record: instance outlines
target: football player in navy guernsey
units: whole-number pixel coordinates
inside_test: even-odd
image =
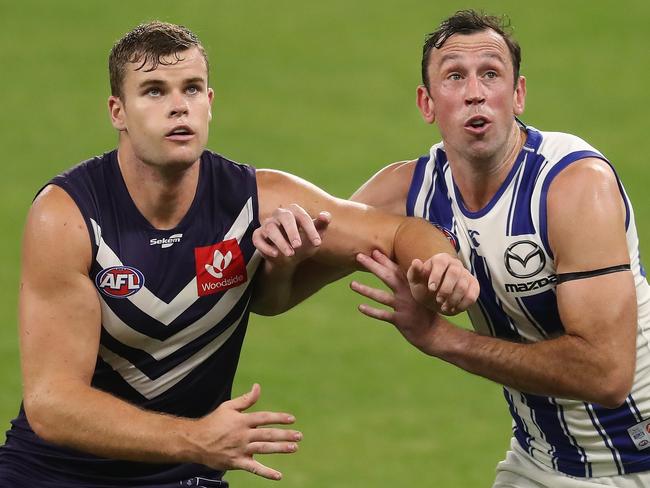
[[[526,81],[520,74],[521,51],[503,19],[470,11],[458,11],[425,38],[422,61],[422,84],[417,89],[417,104],[426,123],[436,123],[443,140],[418,159],[395,163],[381,170],[356,192],[352,199],[400,215],[421,216],[447,229],[458,241],[460,258],[480,282],[480,296],[468,310],[475,331],[463,330],[414,301],[423,286],[413,281],[421,270],[413,268],[406,277],[390,259],[379,253],[359,259],[392,289],[391,293],[353,282],[354,291],[395,309],[383,310],[364,304],[362,313],[394,324],[418,350],[504,385],[505,402],[513,419],[513,439],[505,460],[498,465],[494,487],[525,487],[650,486],[650,289],[640,257],[633,209],[611,163],[596,149],[575,135],[538,130],[518,120],[525,107]]]
[[[283,297],[264,283],[287,276],[306,258],[348,271],[356,266],[355,254],[381,250],[407,270],[416,257],[432,269],[421,286],[436,285],[439,292],[427,294],[433,309],[439,296],[448,309],[464,310],[478,295],[478,283],[451,254],[455,252],[444,235],[423,219],[384,214],[367,206],[336,199],[299,178],[276,171],[258,171],[206,150],[213,92],[208,83],[208,59],[198,39],[184,27],[158,22],[140,25],[116,43],[108,59],[112,92],[108,102],[111,121],[119,133],[118,149],[82,163],[50,181],[35,198],[25,227],[19,309],[24,402],[0,451],[0,485],[22,487],[128,487],[228,486],[221,478],[226,469],[243,469],[272,480],[282,475],[254,459],[254,454],[294,453],[303,434],[285,426],[295,421],[290,413],[249,411],[261,394],[257,383],[244,395],[231,399],[231,388],[250,311],[274,314],[273,301]],[[262,238],[269,260],[264,264],[252,241],[253,231],[270,218]],[[261,282],[253,282],[259,267]]]

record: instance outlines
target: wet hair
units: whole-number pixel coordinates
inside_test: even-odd
[[[440,49],[449,38],[455,34],[467,35],[491,29],[503,38],[510,52],[512,61],[515,87],[519,77],[521,58],[521,49],[518,43],[512,36],[512,30],[509,18],[505,16],[497,17],[473,10],[459,10],[450,17],[442,21],[437,30],[425,36],[422,59],[422,81],[426,88],[429,89],[428,67],[432,49]]]
[[[184,26],[158,21],[154,21],[138,25],[115,43],[109,55],[109,71],[111,94],[118,97],[122,97],[122,85],[125,77],[127,64],[132,63],[140,64],[135,70],[140,70],[146,67],[145,72],[153,71],[160,65],[173,65],[184,59],[181,53],[194,47],[198,48],[205,61],[206,69],[209,69],[207,54],[197,36]]]

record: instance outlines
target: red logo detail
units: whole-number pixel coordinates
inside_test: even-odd
[[[647,424],[645,427],[646,432],[650,433],[650,424]]]
[[[144,276],[138,269],[127,266],[115,266],[103,270],[97,275],[95,281],[97,286],[102,293],[108,296],[116,298],[125,298],[139,291],[144,286]]]
[[[224,291],[231,288],[239,286],[247,281],[247,273],[243,255],[236,239],[231,239],[209,246],[195,248],[195,258],[198,296],[204,296]]]

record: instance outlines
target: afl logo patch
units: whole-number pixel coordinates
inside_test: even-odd
[[[97,287],[104,295],[115,298],[125,298],[132,295],[141,289],[144,285],[144,275],[138,269],[127,266],[114,266],[103,270],[96,276],[95,282]]]
[[[451,244],[454,248],[456,252],[460,252],[460,246],[456,237],[453,233],[444,227],[440,225],[436,224],[433,224],[439,231],[443,233],[443,234]]]
[[[544,267],[546,263],[546,257],[541,247],[534,242],[529,240],[524,240],[513,243],[509,246],[505,252],[504,259],[507,271],[513,276],[517,278],[529,278],[539,273]]]

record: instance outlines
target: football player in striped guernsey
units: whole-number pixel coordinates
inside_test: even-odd
[[[24,402],[0,451],[0,486],[67,487],[129,487],[228,486],[221,478],[226,469],[243,469],[272,480],[282,474],[254,459],[255,454],[294,453],[303,434],[283,426],[294,423],[292,414],[280,412],[245,412],[260,398],[260,385],[231,400],[231,388],[250,311],[268,313],[267,289],[252,286],[257,271],[277,279],[308,256],[347,270],[355,267],[355,253],[380,249],[407,268],[414,258],[425,259],[438,252],[454,252],[446,238],[425,220],[384,214],[365,205],[336,199],[295,176],[238,164],[206,149],[213,93],[208,83],[208,59],[197,37],[184,27],[153,21],[135,28],[114,45],[109,60],[112,93],[108,101],[111,122],[119,134],[118,148],[84,162],[51,180],[38,194],[29,213],[25,229],[20,294],[20,336]],[[297,209],[303,209],[285,259],[260,267],[262,259],[251,241],[260,220],[276,216],[278,207]],[[446,297],[451,306],[464,306],[479,294],[477,282],[459,263],[446,256],[447,280],[463,289],[460,301],[452,292]]]
[[[413,301],[423,290],[415,281],[422,268],[412,267],[406,279],[390,259],[380,254],[359,258],[393,289],[392,295],[356,282],[352,287],[362,295],[395,308],[391,312],[364,305],[360,311],[372,317],[394,323],[407,340],[423,352],[504,385],[505,403],[513,418],[513,439],[505,460],[498,465],[494,487],[525,487],[650,486],[650,290],[640,258],[633,208],[611,163],[596,149],[575,135],[538,130],[518,120],[525,107],[526,79],[519,74],[521,51],[501,18],[460,10],[425,39],[422,62],[422,84],[417,89],[417,104],[426,123],[436,123],[443,139],[417,160],[399,162],[384,168],[356,192],[352,199],[396,214],[421,216],[446,229],[457,242],[459,256],[480,282],[480,298],[468,310],[476,332],[461,329]]]

